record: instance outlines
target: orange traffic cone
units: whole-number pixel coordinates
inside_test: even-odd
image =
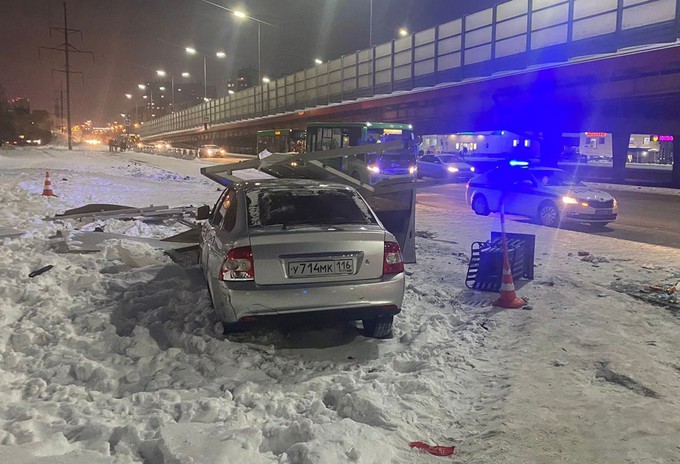
[[[509,256],[505,228],[505,221],[504,198],[501,198],[501,209],[500,213],[503,248],[503,271],[500,294],[500,298],[494,303],[494,306],[510,309],[517,309],[522,307],[527,303],[522,299],[516,296],[512,273],[509,260]]]
[[[510,309],[517,309],[522,307],[527,303],[522,299],[516,296],[512,273],[510,268],[507,250],[507,243],[504,239],[504,259],[502,280],[500,293],[500,297],[494,304],[494,306]]]
[[[45,179],[44,184],[44,188],[42,194],[44,196],[56,196],[53,191],[52,188],[52,184],[50,178],[49,171],[46,171]]]

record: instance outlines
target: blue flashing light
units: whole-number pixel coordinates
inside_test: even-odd
[[[510,166],[517,167],[526,167],[530,164],[529,163],[525,161],[511,160],[509,163]]]

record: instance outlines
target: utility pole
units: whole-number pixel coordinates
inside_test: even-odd
[[[63,32],[64,36],[64,42],[56,47],[39,47],[41,48],[63,52],[65,57],[65,65],[64,70],[52,70],[66,73],[66,97],[67,119],[68,147],[69,151],[73,149],[72,144],[71,102],[70,89],[70,74],[83,74],[80,72],[70,70],[70,53],[88,53],[92,55],[94,63],[94,54],[89,51],[82,51],[72,46],[69,42],[69,33],[80,33],[82,41],[82,31],[75,29],[68,29],[68,23],[66,1],[63,2],[64,16],[64,28],[58,28],[50,27],[50,35],[53,30]]]

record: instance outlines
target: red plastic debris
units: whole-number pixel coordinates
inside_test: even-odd
[[[432,455],[439,456],[450,456],[454,454],[455,450],[455,446],[434,446],[418,441],[410,442],[409,445],[410,448],[417,448],[425,451]]]

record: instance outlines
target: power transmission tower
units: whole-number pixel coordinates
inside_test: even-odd
[[[94,62],[94,54],[90,51],[83,51],[79,50],[69,43],[69,33],[80,33],[82,41],[82,31],[75,29],[68,29],[68,23],[66,2],[63,2],[64,16],[64,28],[50,27],[50,36],[53,31],[63,32],[65,42],[55,47],[39,47],[43,49],[58,51],[63,52],[65,57],[65,65],[63,70],[53,70],[53,71],[66,73],[66,97],[67,119],[68,149],[72,151],[72,135],[71,114],[70,77],[71,74],[81,74],[82,78],[82,72],[74,71],[70,69],[69,53],[82,53],[91,54]]]

